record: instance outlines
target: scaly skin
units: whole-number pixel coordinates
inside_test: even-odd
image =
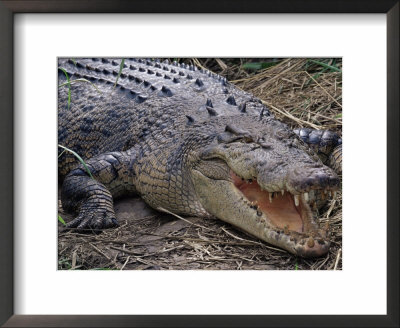
[[[330,249],[325,232],[314,219],[311,204],[325,192],[333,192],[339,188],[339,179],[336,173],[322,163],[316,153],[323,153],[328,161],[329,152],[340,142],[335,134],[297,131],[301,139],[284,124],[275,119],[259,99],[235,87],[222,78],[189,66],[142,60],[127,60],[118,83],[114,86],[119,69],[120,60],[106,59],[79,59],[74,62],[61,59],[58,66],[65,69],[73,82],[71,86],[71,105],[68,109],[68,86],[59,87],[59,143],[75,151],[83,157],[95,179],[91,179],[82,165],[78,165],[72,154],[64,153],[59,157],[59,177],[64,181],[62,189],[62,204],[65,211],[77,213],[77,217],[67,225],[71,228],[99,230],[117,225],[113,204],[114,198],[131,193],[137,193],[153,208],[178,214],[206,217],[215,216],[267,242],[304,257],[321,256]],[[65,75],[59,71],[59,85],[66,82]],[[305,142],[312,144],[313,151]],[[91,82],[78,81],[83,78]]]

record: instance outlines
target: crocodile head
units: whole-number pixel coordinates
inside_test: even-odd
[[[207,212],[271,244],[303,257],[313,257],[320,256],[328,252],[330,244],[326,230],[320,228],[314,217],[315,199],[322,196],[335,194],[340,182],[338,176],[320,161],[318,157],[284,124],[270,117],[264,118],[260,121],[243,117],[239,120],[220,122],[224,128],[212,136],[205,148],[197,149],[189,166],[193,187],[200,203]]]

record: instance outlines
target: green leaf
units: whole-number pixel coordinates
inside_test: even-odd
[[[125,61],[124,57],[121,61],[118,75],[117,76],[114,86],[114,88],[115,88],[120,77],[122,70],[124,66],[124,61]]]
[[[242,65],[243,70],[244,69],[253,70],[258,70],[262,68],[262,67],[261,63],[255,62],[249,62]]]
[[[59,214],[58,216],[58,221],[62,223],[64,225],[66,225],[65,221],[63,219]]]
[[[66,150],[64,150],[58,155],[58,159],[59,158],[64,154]]]
[[[85,82],[91,84],[91,86],[92,86],[101,94],[102,92],[97,88],[95,84],[94,84],[88,80],[83,78],[79,78],[81,79],[75,79],[70,81],[70,83],[71,85],[77,82]],[[62,87],[68,84],[68,82],[62,84],[60,84],[59,87]]]
[[[273,62],[249,62],[242,65],[243,70],[244,69],[253,70],[258,70],[268,68],[276,65],[281,61],[277,61]]]
[[[330,69],[331,71],[342,72],[340,69],[334,66],[330,65],[327,64],[319,61],[309,59],[311,60],[308,61],[318,65],[322,66],[322,67]]]
[[[83,159],[74,151],[64,146],[60,145],[58,145],[58,146],[67,151],[73,154],[81,163],[84,167],[87,172],[92,179],[94,179],[94,178],[91,173],[89,169]]]
[[[59,67],[58,69],[62,71],[65,75],[67,79],[67,83],[66,83],[68,86],[68,109],[69,109],[71,101],[71,86],[70,79],[68,74],[64,68]]]
[[[71,266],[71,261],[68,259],[62,259],[58,261],[59,266],[63,267],[63,269],[71,269],[72,265]]]
[[[305,84],[306,87],[313,82],[316,82],[313,80],[317,80],[322,74],[323,73],[329,69],[325,67],[326,68],[324,68],[319,72],[313,75],[311,79],[310,77]]]

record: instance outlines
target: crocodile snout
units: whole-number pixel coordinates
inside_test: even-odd
[[[315,168],[295,168],[289,171],[287,175],[287,186],[290,191],[294,193],[300,193],[307,192],[313,190],[322,190],[333,191],[338,189],[340,185],[340,179],[334,171],[327,167],[321,165],[321,167]]]
[[[296,245],[295,250],[296,254],[302,257],[307,258],[317,257],[321,256],[325,254],[329,251],[330,243],[329,241],[314,241],[310,244],[310,238],[308,241],[303,244],[300,244]]]

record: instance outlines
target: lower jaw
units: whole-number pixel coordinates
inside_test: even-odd
[[[264,230],[264,237],[260,238],[268,243],[284,249],[293,254],[305,258],[309,258],[318,257],[322,256],[328,252],[330,247],[330,242],[325,240],[319,239],[310,239],[310,237],[301,239],[301,240],[293,238],[292,234],[286,234],[280,231],[272,230]],[[310,244],[309,240],[313,240],[312,245]]]

